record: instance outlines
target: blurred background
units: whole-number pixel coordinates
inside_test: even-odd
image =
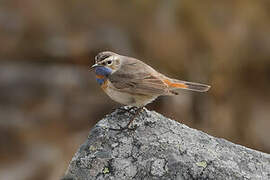
[[[0,5],[0,179],[10,180],[59,179],[64,174],[69,162],[81,143],[86,140],[88,132],[95,123],[121,105],[115,103],[106,96],[95,81],[95,77],[88,67],[94,63],[94,57],[98,52],[107,50],[141,59],[168,76],[184,80],[210,84],[212,87],[208,93],[195,93],[184,91],[177,97],[163,97],[146,107],[173,119],[217,137],[221,137],[231,141],[270,154],[270,0],[239,0],[203,1],[181,0],[138,0],[134,1],[114,0],[99,1],[83,0],[43,0],[2,0]]]

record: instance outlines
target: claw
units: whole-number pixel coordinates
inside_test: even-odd
[[[125,107],[121,107],[117,109],[121,112],[116,113],[119,114],[125,114],[127,112],[133,115],[136,113],[130,111],[137,108],[138,107],[133,107],[135,106],[131,107],[127,109]]]

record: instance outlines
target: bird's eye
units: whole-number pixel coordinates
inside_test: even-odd
[[[107,62],[108,65],[112,64],[112,61],[110,60],[108,61]]]

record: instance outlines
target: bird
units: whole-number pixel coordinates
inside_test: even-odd
[[[142,61],[135,58],[122,55],[109,51],[104,51],[99,53],[95,57],[95,63],[91,67],[95,72],[97,82],[101,87],[106,94],[113,100],[121,104],[130,106],[137,109],[134,115],[130,120],[127,125],[118,129],[111,129],[116,130],[133,129],[130,126],[138,114],[142,111],[143,107],[150,103],[160,96],[174,96],[179,94],[178,90],[182,89],[200,92],[205,92],[209,90],[210,86],[205,84],[191,82],[170,78],[164,75]]]

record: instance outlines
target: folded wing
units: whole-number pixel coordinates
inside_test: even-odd
[[[172,95],[172,93],[168,88],[168,87],[161,79],[161,78],[153,74],[157,74],[154,69],[153,69],[149,66],[135,59],[131,58],[123,64],[119,70],[108,77],[113,86],[119,90],[119,91],[126,92],[134,94],[153,95]]]
[[[209,90],[210,86],[204,84],[196,83],[174,79],[171,79],[159,73],[152,68],[146,64],[136,59],[122,56],[122,58],[126,58],[120,69],[108,77],[110,81],[119,91],[126,92],[134,94],[153,95],[175,95],[179,94],[174,90],[180,89],[184,89],[193,91],[204,92]]]

